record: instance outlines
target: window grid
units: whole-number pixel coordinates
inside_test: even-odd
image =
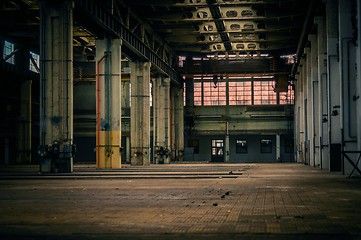
[[[254,104],[256,105],[260,105],[277,104],[277,94],[278,93],[274,92],[274,88],[273,86],[274,82],[272,81],[255,81],[253,82],[254,86],[254,93],[253,91],[254,97]]]
[[[195,82],[194,85],[194,105],[197,106],[201,106],[202,104],[202,83],[200,82]]]
[[[247,141],[248,140],[236,140],[236,153],[246,153],[248,152]]]
[[[289,104],[294,104],[294,91],[291,86],[288,86],[288,92],[282,92],[280,93],[274,92],[274,83],[273,79],[268,81],[238,81],[228,82],[228,95],[229,99],[227,103],[231,106],[242,105],[271,105],[280,104],[284,105]],[[226,105],[227,101],[227,86],[226,82],[218,82],[215,89],[213,82],[194,82],[194,106],[213,106]]]
[[[208,105],[209,106],[226,105],[226,82],[218,82],[216,86],[217,86],[215,89],[214,85],[215,86],[213,82],[203,82],[203,105],[207,106]]]
[[[252,82],[248,81],[246,82],[229,82],[229,105],[251,105],[252,103]]]

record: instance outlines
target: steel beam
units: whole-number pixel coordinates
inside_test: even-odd
[[[98,27],[111,36],[122,39],[124,53],[134,60],[138,59],[144,61],[148,61],[161,73],[168,76],[174,81],[179,84],[181,84],[181,79],[179,74],[167,63],[159,56],[148,46],[140,39],[129,30],[126,26],[122,24],[120,20],[114,16],[108,11],[102,7],[96,2],[92,0],[75,0],[75,11],[85,17],[92,20],[92,23],[96,23]],[[83,19],[84,23],[86,23],[87,19]]]

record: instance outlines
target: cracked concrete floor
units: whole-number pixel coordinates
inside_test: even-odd
[[[38,175],[36,166],[0,167],[0,231],[1,239],[191,239],[353,239],[361,239],[361,178],[348,178],[338,173],[330,173],[299,164],[172,164],[170,165],[153,165],[149,167],[132,167],[126,164],[122,170],[106,171],[96,170],[94,165],[76,165],[74,174]]]

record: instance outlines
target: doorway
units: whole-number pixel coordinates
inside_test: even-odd
[[[222,139],[215,139],[217,140],[212,140],[211,153],[211,162],[224,162],[224,140]]]

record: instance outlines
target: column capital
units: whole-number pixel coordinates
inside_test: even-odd
[[[162,80],[162,84],[165,86],[169,86],[171,81],[171,79],[169,78],[163,78]]]

